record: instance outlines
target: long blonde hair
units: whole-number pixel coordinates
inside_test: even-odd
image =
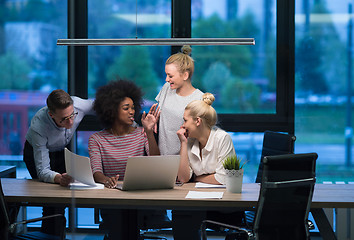
[[[185,45],[181,48],[181,52],[176,53],[170,56],[166,61],[166,65],[171,64],[175,64],[179,72],[182,74],[186,72],[188,72],[189,76],[188,80],[189,79],[190,81],[194,72],[194,61],[192,57],[190,55],[192,50],[190,46],[186,45]]]
[[[210,129],[217,124],[217,115],[215,109],[211,106],[215,99],[214,95],[211,93],[206,93],[202,95],[202,100],[195,100],[190,103],[186,106],[185,110],[189,110],[189,113],[191,117],[195,118],[199,117],[204,120],[203,121]]]

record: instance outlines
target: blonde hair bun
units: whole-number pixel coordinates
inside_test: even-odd
[[[187,55],[190,56],[192,51],[192,48],[188,45],[184,45],[183,47],[182,45],[181,51],[182,53]]]
[[[211,106],[215,99],[214,95],[211,93],[207,93],[203,94],[202,98],[203,102],[204,102],[209,105]]]

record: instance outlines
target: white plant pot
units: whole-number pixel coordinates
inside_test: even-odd
[[[225,179],[226,185],[226,189],[228,192],[235,193],[241,193],[242,191],[243,174],[244,170],[243,169],[237,170],[231,170],[225,169],[226,175]]]

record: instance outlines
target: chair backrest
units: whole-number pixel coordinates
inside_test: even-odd
[[[0,177],[0,239],[8,239],[8,231],[10,224],[9,214],[7,204],[6,204],[2,188],[1,179]]]
[[[256,183],[260,183],[262,179],[263,167],[263,158],[266,156],[270,156],[288,154],[294,153],[294,145],[296,138],[296,137],[290,134],[281,133],[277,132],[269,131],[265,131],[264,133],[262,150],[260,162],[256,179]]]
[[[308,153],[304,154],[290,154],[274,156],[268,156],[264,158],[264,168],[259,198],[254,223],[254,232],[257,239],[270,239],[274,240],[281,239],[298,240],[309,239],[309,231],[307,221],[313,194],[315,179],[315,165],[317,157],[317,153]]]

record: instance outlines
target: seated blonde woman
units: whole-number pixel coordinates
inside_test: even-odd
[[[178,180],[182,182],[197,181],[212,184],[224,184],[225,180],[225,172],[222,163],[228,155],[235,155],[235,151],[232,140],[229,134],[223,130],[215,126],[217,122],[217,115],[215,109],[211,106],[215,99],[213,94],[209,93],[205,93],[201,100],[197,100],[193,101],[186,106],[183,117],[184,123],[177,132],[179,138],[181,143],[180,155],[181,159],[178,174]],[[187,211],[173,211],[173,234],[175,240],[181,239],[185,240],[190,239],[200,239],[199,233],[199,229],[201,222],[207,215],[210,216],[219,215],[219,212]]]
[[[202,100],[196,100],[187,105],[185,109],[183,118],[184,122],[177,134],[181,142],[181,148],[180,152],[181,160],[180,167],[178,173],[178,180],[182,182],[188,182],[194,174],[194,181],[215,184],[224,184],[225,172],[222,163],[225,158],[230,155],[235,154],[235,151],[232,140],[229,134],[223,130],[215,126],[217,119],[217,115],[215,110],[211,105],[215,99],[211,93],[204,93]]]

